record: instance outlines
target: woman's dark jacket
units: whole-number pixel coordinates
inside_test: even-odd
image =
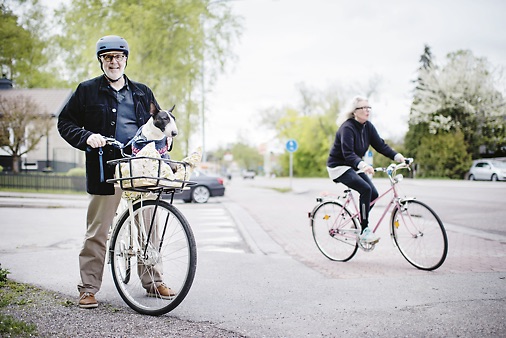
[[[341,125],[336,134],[335,140],[331,148],[327,162],[327,166],[331,168],[339,166],[350,166],[356,170],[358,165],[371,145],[376,151],[393,160],[397,152],[390,148],[379,135],[373,124],[368,121],[362,124],[351,117]]]
[[[86,141],[91,134],[98,133],[107,137],[115,137],[118,104],[116,98],[108,87],[108,83],[103,75],[80,83],[59,115],[57,127],[60,134],[70,145],[86,152],[86,171],[87,193],[101,195],[114,195],[114,185],[104,182],[100,182],[100,173],[98,149],[92,149],[87,145]],[[153,103],[159,110],[159,106],[150,88],[143,84],[129,80],[125,76],[129,89],[132,93],[138,127],[146,123],[150,116],[150,104]],[[110,146],[106,146],[103,150],[104,176],[106,180],[114,177],[114,167],[106,165],[107,160],[121,158],[120,151]]]

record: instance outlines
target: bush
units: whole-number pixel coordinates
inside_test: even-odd
[[[0,287],[7,282],[7,277],[10,272],[9,271],[9,270],[1,268],[1,263],[0,266]]]
[[[66,176],[73,176],[84,177],[86,176],[86,172],[84,168],[76,167],[78,168],[73,168],[69,170],[66,174]]]
[[[418,159],[420,164],[420,176],[425,177],[439,177],[443,178],[462,179],[472,163],[471,156],[467,151],[463,133],[459,131],[454,133],[446,132],[440,132],[436,135],[426,136],[422,138],[421,146],[418,151]]]

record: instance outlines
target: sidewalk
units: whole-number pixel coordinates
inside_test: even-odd
[[[75,207],[79,208],[88,206],[88,196],[86,193],[76,194],[60,194],[38,193],[13,192],[5,191],[0,191],[0,207],[18,207],[22,208],[27,207],[38,207],[57,208],[62,207],[71,208]]]

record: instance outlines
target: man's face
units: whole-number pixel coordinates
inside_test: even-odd
[[[124,72],[126,66],[127,58],[124,53],[120,52],[108,52],[100,55],[100,59],[102,62],[102,67],[105,74],[112,80],[116,80],[123,76]]]

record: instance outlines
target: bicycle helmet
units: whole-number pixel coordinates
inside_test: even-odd
[[[129,47],[127,41],[123,38],[119,36],[113,35],[109,35],[101,38],[97,41],[96,47],[96,51],[97,57],[106,52],[113,51],[119,51],[124,52],[128,58],[129,52]]]

